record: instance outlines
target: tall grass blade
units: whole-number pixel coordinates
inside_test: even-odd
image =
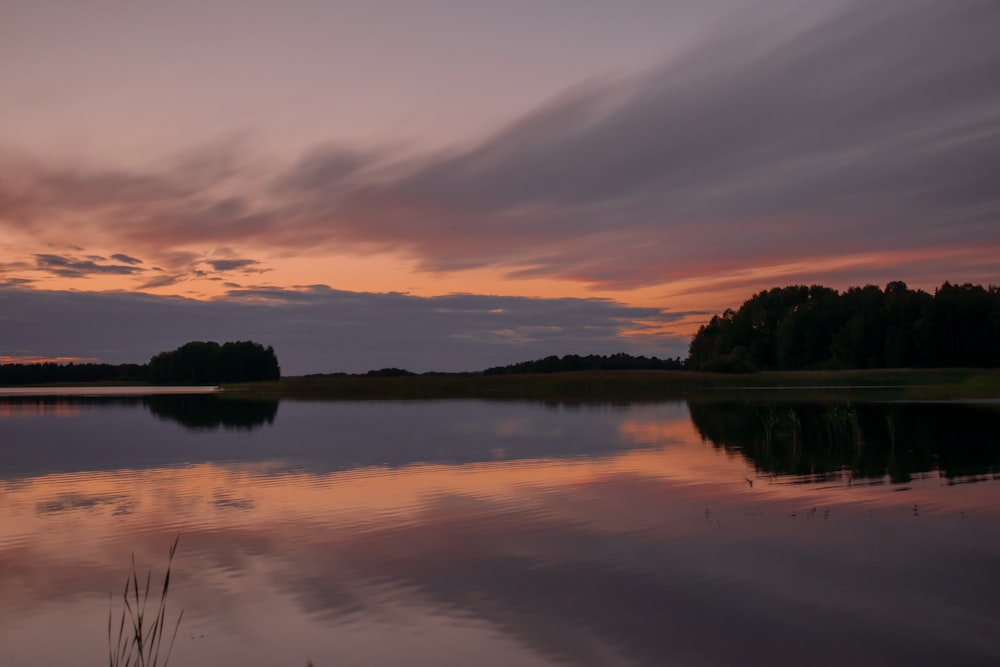
[[[182,609],[175,622],[172,636],[163,661],[159,662],[167,621],[166,599],[169,589],[171,568],[179,540],[179,535],[170,546],[168,563],[155,614],[151,619],[147,616],[147,607],[150,597],[152,571],[148,572],[141,591],[134,553],[131,557],[131,574],[127,577],[122,596],[122,609],[117,638],[113,634],[113,608],[109,609],[108,630],[109,654],[109,667],[165,667],[168,663],[183,615]],[[113,595],[109,593],[109,607],[113,607]],[[130,631],[126,634],[126,621]]]

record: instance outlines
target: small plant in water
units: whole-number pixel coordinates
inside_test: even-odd
[[[113,623],[114,609],[113,594],[109,593],[108,641],[109,649],[109,667],[154,667],[167,665],[183,614],[183,609],[176,620],[162,663],[158,662],[167,630],[166,599],[169,587],[171,565],[179,540],[179,535],[170,547],[168,563],[155,613],[151,618],[151,610],[147,610],[150,596],[151,571],[147,573],[144,586],[140,587],[139,577],[136,569],[134,552],[131,559],[132,570],[126,581],[122,599],[123,603],[117,635],[113,636]]]

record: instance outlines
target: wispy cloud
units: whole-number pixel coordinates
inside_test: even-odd
[[[260,262],[250,259],[223,259],[219,260],[209,260],[205,262],[218,272],[226,272],[242,270],[242,271],[253,270],[260,271],[259,267]]]
[[[0,276],[0,287],[28,287],[36,282],[30,279],[14,277],[6,277]],[[2,272],[3,268],[0,268],[0,272]]]
[[[1000,48],[994,37],[1000,26],[1000,10],[989,2],[890,2],[876,8],[856,3],[836,16],[720,33],[680,59],[633,78],[600,82],[563,97],[471,150],[417,164],[404,176],[349,191],[314,189],[314,197],[302,207],[301,226],[312,234],[321,227],[350,241],[404,245],[432,271],[495,264],[518,266],[513,275],[553,275],[610,286],[656,283],[711,257],[720,268],[809,256],[954,243],[997,246],[1000,196],[989,175],[1000,171],[1000,88],[989,82],[1000,66]],[[320,155],[308,158],[308,174],[323,173]],[[342,162],[341,152],[331,152],[331,167]]]
[[[171,286],[181,282],[186,278],[182,275],[161,274],[153,277],[143,282],[139,286],[140,289],[153,289]]]
[[[120,253],[115,254],[111,255],[111,259],[122,263],[136,265],[144,263],[141,259],[136,258]]]
[[[92,256],[82,259],[63,255],[43,254],[35,254],[36,269],[63,277],[86,277],[94,275],[131,275],[142,272],[143,269],[127,264],[100,264],[103,258]]]
[[[851,1],[833,8],[806,7],[778,22],[722,26],[682,54],[644,73],[585,83],[471,148],[413,158],[379,150],[320,146],[297,163],[263,178],[251,159],[232,146],[204,150],[184,162],[148,172],[53,170],[30,165],[0,193],[0,225],[33,226],[42,237],[65,219],[86,214],[90,222],[179,277],[194,267],[166,256],[194,247],[233,246],[240,255],[265,247],[290,252],[396,252],[416,259],[423,270],[438,272],[489,266],[502,266],[510,277],[556,277],[614,289],[669,283],[680,279],[840,256],[956,248],[975,253],[992,248],[1000,258],[1000,194],[992,174],[1000,173],[1000,88],[993,83],[1000,66],[1000,8],[989,0],[950,2],[888,0],[877,5]],[[208,262],[217,272],[261,267],[237,256]],[[936,266],[942,279],[964,260],[953,252]],[[1000,263],[975,269],[996,277]],[[856,268],[877,273],[878,264]]]

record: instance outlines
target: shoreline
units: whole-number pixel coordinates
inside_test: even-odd
[[[713,400],[758,397],[821,400],[852,398],[861,393],[866,399],[905,400],[946,400],[980,398],[1000,398],[1000,369],[880,369],[857,371],[771,371],[736,375],[704,372],[655,370],[591,371],[506,375],[425,375],[398,377],[339,376],[286,378],[276,382],[224,385],[222,394],[248,397],[305,400],[400,400],[468,398],[473,399],[624,402],[682,399]]]
[[[616,402],[678,400],[935,400],[1000,399],[1000,369],[947,368],[943,369],[885,369],[829,371],[769,371],[741,374],[664,370],[573,371],[566,372],[492,375],[468,374],[436,374],[384,377],[360,375],[298,376],[275,381],[204,386],[72,383],[0,387],[0,397],[33,396],[127,396],[165,394],[216,394],[224,398],[312,400],[420,400],[453,399],[533,400],[567,402]]]

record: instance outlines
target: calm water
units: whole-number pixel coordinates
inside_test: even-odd
[[[1000,407],[993,405],[878,403],[863,404],[677,403],[604,406],[559,406],[510,402],[242,402],[213,395],[0,397],[0,665],[106,665],[108,591],[120,592],[133,551],[139,568],[162,575],[169,543],[180,534],[168,606],[184,614],[171,665],[433,665],[545,665],[1000,664]]]

